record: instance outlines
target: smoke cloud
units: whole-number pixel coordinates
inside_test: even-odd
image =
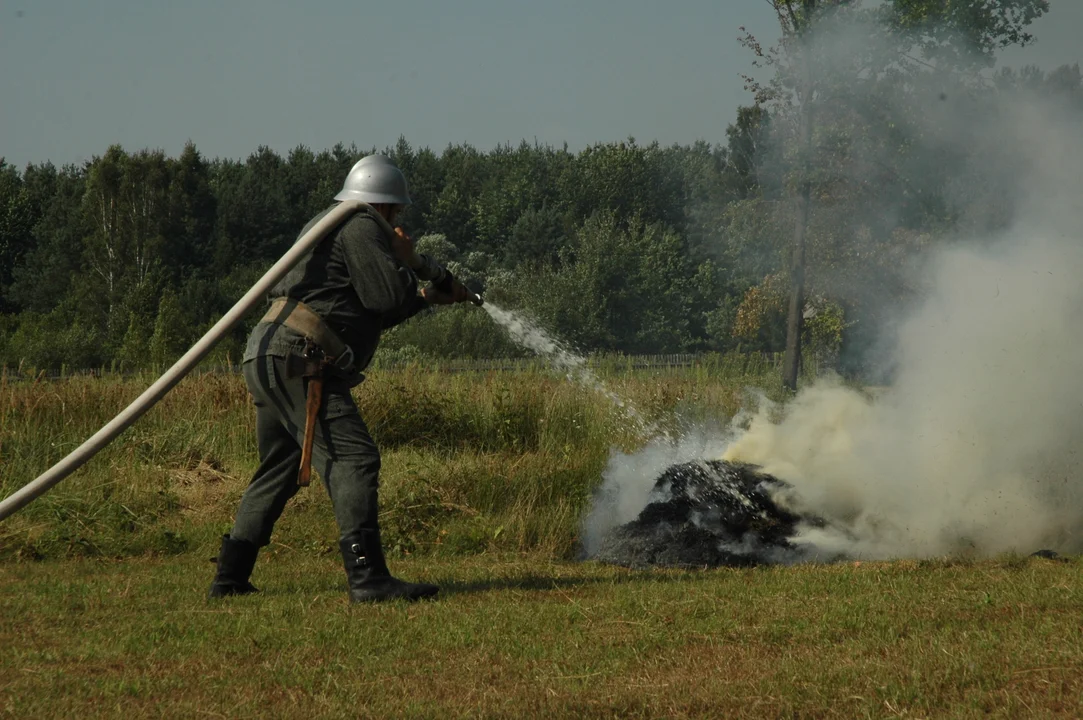
[[[1077,128],[1057,121],[1055,112],[1032,99],[1005,109],[990,138],[1032,152],[1029,166],[1012,168],[1019,176],[1019,211],[1013,228],[997,237],[965,239],[932,255],[925,268],[928,290],[893,333],[895,381],[873,398],[825,379],[798,394],[777,424],[771,422],[768,402],[723,453],[723,458],[755,463],[795,486],[795,493],[781,501],[790,508],[819,515],[850,530],[857,539],[809,534],[809,542],[872,557],[918,556],[958,552],[985,554],[1053,547],[1064,552],[1083,550],[1083,372],[1083,332],[1079,329],[1083,301],[1083,216],[1078,195],[1083,171],[1083,146]]]
[[[971,148],[972,175],[997,190],[1010,189],[1010,228],[990,235],[979,221],[962,223],[972,234],[948,240],[924,254],[916,277],[917,299],[884,324],[883,346],[891,350],[891,385],[866,392],[853,389],[836,378],[825,378],[804,389],[781,409],[764,400],[746,417],[737,417],[725,437],[695,439],[680,445],[658,443],[631,457],[614,455],[600,497],[584,526],[588,553],[591,538],[635,516],[662,464],[687,460],[691,451],[703,450],[707,457],[752,463],[793,486],[776,502],[794,512],[826,518],[829,529],[807,528],[797,540],[831,554],[880,559],[955,554],[984,555],[1051,548],[1063,552],[1083,551],[1083,153],[1080,120],[1049,101],[1021,91],[1000,94],[987,116],[952,115],[952,104],[930,92],[930,107],[915,110],[926,115],[931,140],[948,147],[965,135]]]
[[[656,480],[670,466],[717,456],[726,451],[727,439],[723,434],[695,430],[678,437],[656,437],[638,452],[630,455],[616,451],[612,453],[601,484],[593,499],[592,505],[582,525],[581,540],[582,551],[586,557],[593,557],[602,546],[609,533],[619,526],[634,520],[648,503]]]

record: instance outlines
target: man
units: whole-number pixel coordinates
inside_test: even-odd
[[[231,532],[223,538],[215,577],[208,593],[212,598],[257,592],[249,580],[260,547],[268,545],[274,525],[289,500],[307,480],[306,425],[311,439],[308,448],[332,501],[352,602],[427,598],[439,592],[436,585],[405,582],[392,577],[385,562],[378,523],[378,479],[381,458],[350,394],[376,350],[381,331],[403,322],[431,304],[447,304],[471,300],[471,294],[444,269],[414,251],[412,241],[403,234],[389,231],[399,210],[411,202],[403,174],[384,156],[372,155],[355,164],[335,200],[357,199],[369,204],[380,218],[367,211],[355,213],[330,233],[271,290],[272,307],[252,331],[243,359],[243,375],[256,407],[260,464],[241,500]],[[418,276],[437,281],[418,295]],[[302,235],[333,208],[334,204],[307,223]]]

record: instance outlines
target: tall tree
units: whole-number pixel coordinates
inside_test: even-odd
[[[219,163],[212,174],[218,200],[216,233],[215,264],[220,273],[228,272],[231,267],[244,264],[264,264],[277,259],[290,246],[300,229],[294,222],[294,213],[287,201],[288,196],[285,164],[280,156],[268,147],[262,145],[242,164],[227,160]]]
[[[210,184],[210,167],[192,142],[188,142],[174,164],[173,179],[170,189],[170,222],[169,241],[165,251],[165,265],[174,270],[173,281],[179,282],[190,273],[207,267],[212,260],[214,227],[217,202]]]
[[[787,389],[796,390],[801,361],[801,336],[804,317],[805,289],[806,241],[811,193],[812,140],[814,116],[814,77],[811,29],[821,0],[803,0],[799,11],[791,1],[776,0],[774,4],[784,29],[788,34],[798,60],[799,74],[795,89],[798,109],[798,184],[795,200],[793,243],[793,256],[790,272],[790,296],[787,310],[786,343],[783,371],[783,384]]]
[[[120,296],[124,270],[124,233],[122,227],[124,220],[122,192],[128,155],[119,145],[112,145],[101,158],[96,158],[89,164],[86,189],[83,201],[84,212],[93,231],[84,241],[86,263],[103,286],[105,299],[110,312]]]
[[[449,145],[444,151],[440,159],[442,170],[442,184],[439,194],[432,201],[431,208],[423,223],[424,231],[432,233],[442,233],[457,247],[464,251],[475,249],[477,242],[477,230],[473,210],[474,201],[479,196],[484,179],[486,159],[478,150],[469,145]]]
[[[13,282],[8,295],[24,310],[41,313],[54,309],[69,293],[73,279],[83,270],[83,238],[90,233],[82,207],[86,178],[85,169],[69,165],[58,171],[50,163],[38,166],[28,166],[24,179],[24,185],[35,199],[34,203],[40,208],[40,216],[33,228],[33,244],[13,268]]]
[[[778,48],[765,50],[750,34],[744,40],[760,60],[775,68],[775,76],[766,84],[749,81],[758,101],[773,106],[773,114],[789,121],[791,153],[789,192],[793,226],[790,261],[783,385],[795,390],[801,362],[802,325],[808,309],[806,301],[810,223],[814,217],[813,197],[831,193],[847,184],[838,182],[845,174],[824,161],[826,151],[854,162],[860,154],[846,148],[867,139],[869,127],[876,127],[875,135],[895,143],[904,156],[912,137],[892,137],[882,129],[894,126],[895,117],[884,122],[883,112],[905,113],[905,102],[891,107],[869,102],[869,90],[883,83],[912,92],[915,84],[898,81],[925,72],[966,74],[975,78],[978,70],[993,64],[996,49],[1012,44],[1024,44],[1033,39],[1024,29],[1049,8],[1046,0],[892,0],[865,8],[860,0],[766,0],[775,11],[783,34]],[[859,26],[867,33],[856,42],[853,29]],[[888,169],[897,181],[903,181],[896,169]],[[849,123],[849,133],[839,130]]]
[[[10,287],[14,279],[14,273],[17,263],[32,249],[33,241],[32,230],[37,221],[40,209],[34,206],[30,193],[18,171],[12,166],[0,159],[0,312],[14,311],[18,309],[18,305],[10,295]]]
[[[611,210],[602,210],[587,219],[563,249],[560,267],[541,267],[521,275],[514,290],[522,294],[519,301],[541,317],[547,326],[560,328],[562,336],[583,348],[623,351],[637,353],[666,352],[687,346],[690,341],[692,282],[696,269],[691,263],[680,236],[660,222],[645,222],[637,217],[623,218]]]

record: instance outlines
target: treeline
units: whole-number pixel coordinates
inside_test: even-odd
[[[599,144],[577,151],[530,143],[485,150],[454,144],[439,152],[400,141],[384,151],[406,172],[414,202],[400,221],[420,243],[491,300],[529,311],[556,334],[585,351],[652,353],[754,351],[779,352],[784,343],[784,304],[789,231],[787,143],[766,109],[742,107],[722,143],[664,146],[633,141]],[[110,366],[129,369],[168,363],[180,355],[288,248],[308,219],[331,202],[353,162],[372,151],[340,145],[318,152],[299,146],[284,157],[262,146],[246,159],[207,159],[190,142],[177,158],[158,150],[130,151],[116,145],[83,165],[30,164],[21,170],[0,161],[0,365],[50,370]],[[877,120],[884,137],[861,136],[866,146],[879,141],[890,154],[906,146],[906,162],[853,171],[854,137],[843,122],[823,126],[823,141],[838,160],[819,165],[816,195],[828,212],[813,214],[805,333],[814,353],[860,359],[883,307],[899,301],[909,291],[898,272],[902,258],[978,217],[991,228],[1010,223],[1010,206],[994,191],[957,192],[976,182],[966,146],[924,145],[904,117]],[[385,351],[408,356],[493,357],[519,354],[482,311],[458,306],[425,315],[387,334]],[[1022,84],[1082,103],[1079,67],[1002,75],[989,94]],[[256,313],[218,348],[218,361],[237,358]]]
[[[284,157],[263,146],[245,160],[205,159],[192,143],[176,158],[151,150],[129,152],[116,145],[83,166],[28,165],[22,172],[7,164],[0,166],[0,300],[3,312],[1,361],[44,368],[163,363],[180,354],[288,248],[307,219],[330,203],[353,163],[367,152],[342,145],[317,153],[300,146]],[[756,277],[717,262],[717,213],[753,191],[752,160],[733,161],[748,152],[758,128],[751,115],[741,128],[734,127],[730,147],[640,145],[633,141],[593,146],[579,153],[529,143],[485,152],[459,144],[440,153],[411,147],[405,139],[385,150],[408,176],[414,203],[400,220],[428,252],[437,255],[478,290],[513,296],[528,307],[551,304],[556,331],[585,348],[644,353],[732,347],[734,343],[724,323],[712,322],[726,298],[737,298]],[[483,314],[462,312],[412,330],[423,351],[453,356],[511,351]],[[246,332],[242,327],[224,349],[235,353]],[[434,325],[451,323],[453,332],[441,331],[439,343],[431,338]],[[555,287],[537,280],[556,274],[560,298],[550,297]]]

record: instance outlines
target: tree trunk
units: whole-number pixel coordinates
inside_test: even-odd
[[[794,250],[790,273],[791,285],[791,293],[788,308],[786,346],[783,373],[783,384],[790,391],[796,391],[802,358],[802,346],[801,342],[804,314],[805,252],[810,199],[810,182],[803,181],[796,202],[796,216],[794,234]]]
[[[791,293],[788,308],[786,346],[783,368],[783,384],[786,389],[796,392],[802,357],[801,339],[803,326],[806,253],[806,240],[810,206],[813,111],[812,104],[813,87],[811,61],[811,42],[809,24],[815,5],[815,0],[804,0],[805,12],[805,27],[799,28],[802,70],[802,87],[800,93],[799,140],[799,185],[795,203],[795,215],[793,253],[790,274]]]

